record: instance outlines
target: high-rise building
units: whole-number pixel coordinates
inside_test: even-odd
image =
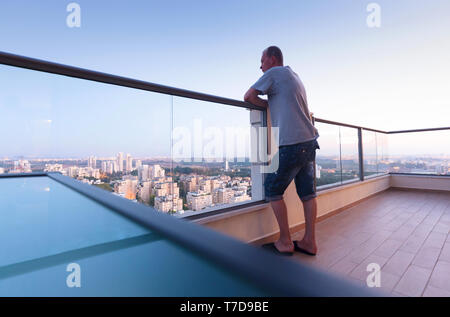
[[[115,185],[115,192],[130,200],[132,200],[136,199],[136,197],[138,181],[137,179],[126,179]]]
[[[27,173],[32,172],[31,167],[31,165],[28,160],[20,160],[18,161],[14,161],[14,168],[8,172],[12,173]]]
[[[123,164],[124,156],[123,152],[119,152],[117,157],[118,171],[123,172],[124,168]]]
[[[138,192],[138,196],[143,202],[148,204],[150,201],[151,184],[152,183],[148,181],[144,181],[139,188]]]
[[[141,181],[148,181],[150,179],[149,170],[149,166],[145,164],[138,168],[138,179]]]
[[[92,168],[96,168],[96,164],[97,160],[95,156],[90,156],[88,159],[88,167]]]
[[[211,191],[215,189],[220,188],[220,181],[216,179],[210,179],[210,187]]]
[[[160,165],[156,164],[151,166],[151,178],[164,177],[165,175],[165,171]]]
[[[108,162],[106,161],[102,161],[101,166],[101,171],[104,173],[108,173],[108,168],[107,170],[108,164],[107,164]]]
[[[220,188],[213,191],[213,202],[217,204],[226,204],[230,203],[231,198],[234,196],[234,191],[230,188]]]
[[[251,200],[251,197],[249,196],[245,193],[245,194],[234,195],[230,200],[229,202],[232,203],[236,203],[243,202],[249,200]]]
[[[198,211],[203,209],[212,205],[212,198],[211,194],[209,194],[201,192],[188,192],[186,198],[188,206],[188,208],[194,211]]]
[[[126,170],[127,172],[131,172],[132,168],[132,158],[130,154],[127,154],[126,159]]]
[[[155,200],[155,209],[156,209],[163,212],[175,211],[176,212],[181,211],[183,210],[182,205],[182,199],[168,195],[170,196],[156,197]]]
[[[79,168],[74,166],[72,166],[68,168],[68,176],[74,178],[78,176],[78,172]]]

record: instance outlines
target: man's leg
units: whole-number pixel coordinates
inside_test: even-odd
[[[299,247],[308,251],[315,254],[317,253],[317,244],[315,238],[315,225],[317,214],[317,201],[315,197],[313,198],[302,202],[304,211],[305,223],[305,233],[303,239],[297,243]]]
[[[266,200],[270,202],[279,226],[280,232],[280,238],[275,243],[276,248],[281,252],[294,252],[294,246],[291,239],[289,228],[287,209],[286,205],[283,199],[283,195],[285,191],[294,178],[298,173],[301,167],[298,163],[298,149],[296,145],[279,148],[279,164],[277,172],[271,173],[267,175],[264,183]]]
[[[275,245],[280,252],[294,252],[294,246],[291,239],[289,228],[288,218],[286,205],[283,199],[280,200],[271,201],[271,206],[273,210],[277,220],[280,230],[280,235],[279,240],[275,242]]]
[[[317,252],[317,244],[315,238],[315,225],[317,214],[317,202],[314,184],[314,164],[315,150],[312,151],[308,157],[310,159],[295,177],[295,182],[297,193],[303,204],[305,223],[305,234],[302,240],[297,243],[299,247],[311,253],[316,254]]]

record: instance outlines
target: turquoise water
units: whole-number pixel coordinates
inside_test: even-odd
[[[0,200],[0,296],[264,296],[268,295],[255,286],[228,272],[201,257],[177,245],[63,185],[47,177],[25,177],[21,178],[0,178],[0,192],[2,196]],[[68,277],[72,272],[67,271],[67,267],[71,262],[80,266],[80,287],[69,287],[66,282]]]
[[[59,183],[47,177],[23,177],[19,178],[0,178],[0,192],[2,197],[0,201],[0,249],[2,253],[0,260],[0,266],[2,266],[59,253],[74,249],[82,248],[98,244],[141,235],[151,232],[149,230],[126,219],[122,216],[95,202]]]

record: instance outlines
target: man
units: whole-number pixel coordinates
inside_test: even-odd
[[[317,245],[315,239],[315,224],[317,213],[316,194],[314,188],[314,169],[315,151],[319,146],[316,140],[319,136],[317,129],[313,126],[307,103],[306,93],[303,85],[297,74],[293,72],[289,66],[283,66],[283,56],[281,50],[275,46],[271,46],[263,51],[260,67],[264,74],[245,94],[244,101],[269,109],[271,118],[272,127],[279,127],[279,166],[277,171],[266,175],[264,184],[266,201],[270,201],[280,229],[280,239],[272,244],[264,245],[274,251],[286,255],[292,255],[294,250],[311,255],[317,254]],[[286,205],[283,199],[283,193],[294,178],[297,193],[302,202],[305,216],[305,235],[301,241],[292,241],[290,235]],[[268,95],[268,101],[261,99],[257,95]]]

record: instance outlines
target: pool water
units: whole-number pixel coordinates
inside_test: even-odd
[[[269,294],[239,277],[225,270],[199,255],[193,253],[62,184],[45,176],[40,177],[26,177],[0,178],[0,296],[262,296]],[[67,280],[73,280],[73,271],[67,268],[72,262],[79,266],[77,282],[75,286]]]

